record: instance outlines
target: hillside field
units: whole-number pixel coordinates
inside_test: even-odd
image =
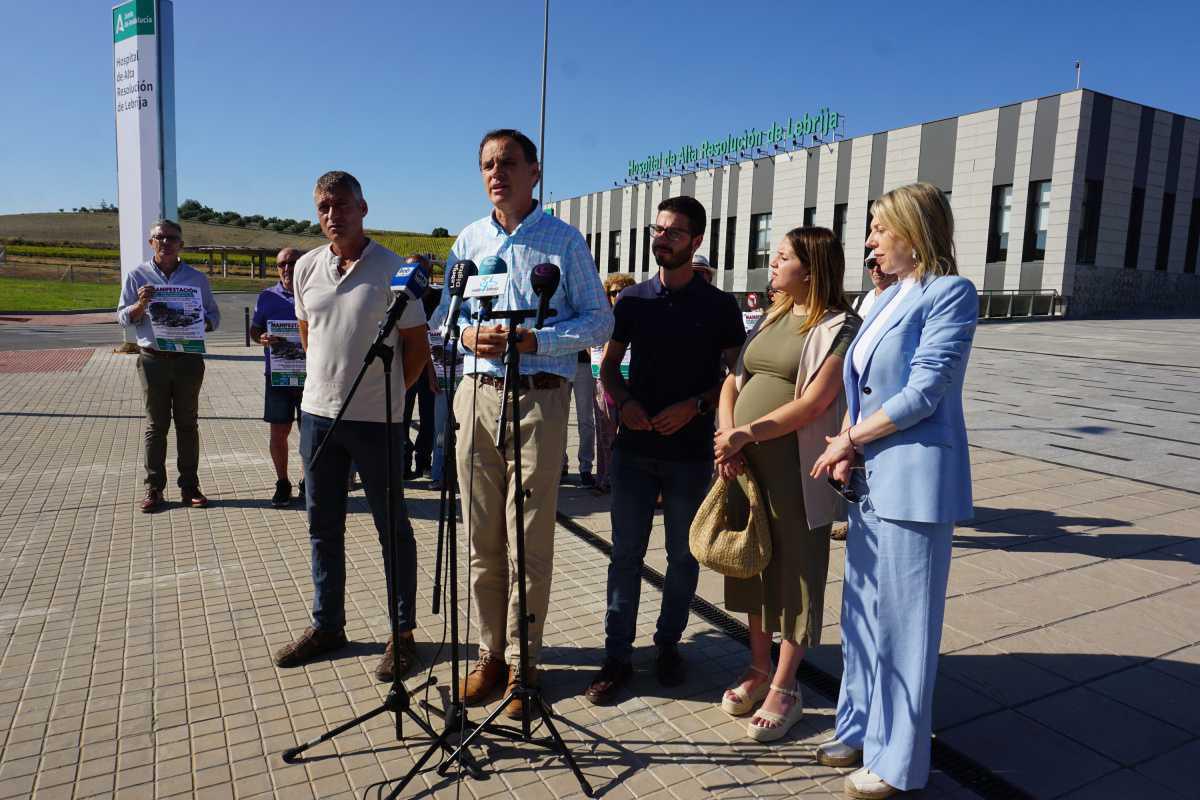
[[[107,213],[67,213],[0,214],[0,243],[7,244],[10,255],[117,261],[119,239],[117,214]],[[189,221],[183,223],[185,246],[241,246],[277,250],[289,245],[306,250],[325,244],[325,238],[318,236],[290,234],[218,224]],[[455,237],[438,237],[372,229],[369,234],[383,245],[403,255],[415,252],[432,253],[438,260],[446,257]],[[248,256],[231,256],[230,263],[248,263]]]

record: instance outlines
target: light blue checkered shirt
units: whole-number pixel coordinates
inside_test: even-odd
[[[533,210],[510,235],[490,215],[467,226],[459,235],[447,258],[446,275],[458,260],[469,259],[479,265],[487,256],[498,256],[507,264],[509,277],[505,295],[496,299],[494,306],[497,310],[537,309],[539,300],[531,288],[530,278],[534,265],[547,262],[559,265],[562,280],[549,305],[558,312],[537,334],[537,353],[521,355],[520,366],[524,376],[544,371],[573,381],[579,351],[607,343],[615,321],[594,261],[583,237],[575,228],[535,206]],[[504,367],[500,359],[477,358],[468,352],[464,366],[464,375],[478,373],[502,376]],[[458,321],[464,330],[479,311],[479,300],[465,300]],[[444,319],[448,313],[449,293],[445,292],[433,319]],[[523,324],[532,328],[532,318]]]

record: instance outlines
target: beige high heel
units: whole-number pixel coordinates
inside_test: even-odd
[[[747,671],[763,676],[769,680],[759,684],[748,694],[742,690],[740,682],[723,693],[721,707],[724,712],[735,717],[739,717],[747,715],[764,700],[770,689],[769,682],[771,674],[751,665]],[[728,694],[734,695],[736,702],[729,699]]]
[[[783,738],[794,724],[802,717],[804,712],[801,691],[797,682],[794,690],[772,684],[770,690],[792,697],[796,701],[786,714],[782,715],[760,709],[756,712],[756,716],[774,724],[773,728],[755,725],[753,718],[747,725],[747,733],[750,738],[759,742],[772,742]]]

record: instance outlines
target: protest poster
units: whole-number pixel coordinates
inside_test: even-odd
[[[432,359],[439,388],[443,390],[447,389],[447,384],[445,371],[448,354],[445,349],[443,333],[442,329],[431,325],[428,336]],[[463,366],[465,358],[465,350],[460,343],[457,349],[455,363],[455,387],[461,381],[463,374]]]
[[[156,349],[166,352],[205,353],[205,321],[200,289],[192,286],[156,285],[148,308]]]
[[[601,363],[603,359],[604,345],[590,348],[591,365],[593,378],[599,381]],[[627,346],[620,365],[620,370],[624,378],[628,381],[629,375],[629,370],[632,348]]]
[[[270,380],[273,387],[303,387],[306,373],[305,353],[301,344],[298,321],[292,320],[280,321],[267,320],[267,332],[270,337],[278,337],[278,341],[272,341],[269,347]]]

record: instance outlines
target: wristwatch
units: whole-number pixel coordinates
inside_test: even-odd
[[[704,415],[709,413],[713,410],[711,402],[707,398],[707,397],[703,395],[696,398],[696,407],[698,415]]]

